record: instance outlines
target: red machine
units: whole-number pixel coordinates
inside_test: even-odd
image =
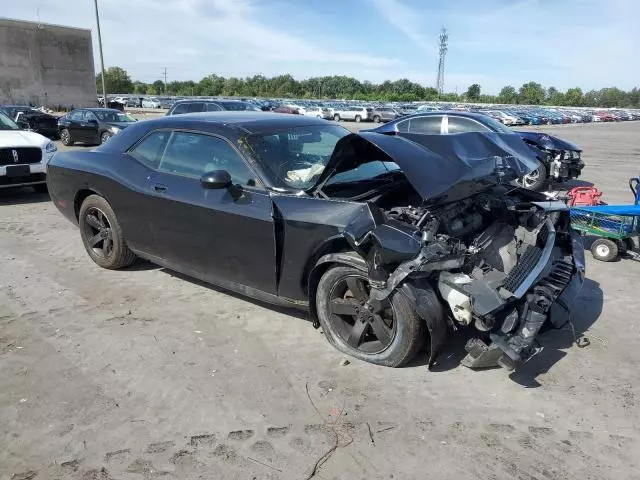
[[[596,206],[602,204],[601,200],[602,192],[597,188],[593,186],[588,187],[576,187],[570,190],[567,195],[568,200],[567,203],[569,207],[588,206]]]

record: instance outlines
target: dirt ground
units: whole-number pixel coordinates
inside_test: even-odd
[[[500,369],[472,371],[459,365],[464,340],[456,337],[431,373],[423,357],[405,369],[389,369],[355,361],[342,367],[343,359],[306,320],[304,314],[274,308],[228,294],[145,262],[118,272],[99,269],[85,254],[77,229],[59,214],[48,198],[26,189],[0,192],[0,480],[58,479],[111,480],[168,478],[177,479],[307,479],[315,463],[336,446],[335,451],[314,475],[320,479],[518,479],[522,480],[601,479],[640,479],[640,325],[638,321],[640,265],[629,258],[613,263],[595,262],[587,252],[588,278],[573,316],[577,331],[591,341],[586,348],[575,347],[571,331],[549,331],[540,338],[543,349],[514,375]],[[597,183],[610,203],[631,201],[627,178],[640,174],[639,122],[631,123],[543,127],[583,146],[586,165],[583,180]]]

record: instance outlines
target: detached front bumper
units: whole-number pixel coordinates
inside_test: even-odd
[[[489,335],[490,343],[478,338],[469,339],[465,348],[468,354],[461,363],[469,368],[481,368],[499,366],[512,370],[523,360],[530,355],[535,338],[546,321],[550,321],[557,329],[569,320],[571,307],[578,296],[583,285],[585,276],[585,263],[583,243],[578,233],[571,231],[570,236],[570,252],[563,252],[555,245],[549,256],[541,260],[544,264],[537,263],[536,268],[542,271],[519,300],[495,316],[501,316],[502,323],[499,328],[493,329]]]

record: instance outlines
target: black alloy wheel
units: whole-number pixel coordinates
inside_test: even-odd
[[[97,195],[91,195],[85,199],[80,209],[79,216],[80,233],[86,251],[95,263],[104,268],[111,269],[118,269],[132,264],[137,257],[128,247],[114,212],[108,202],[103,198]]]
[[[381,310],[376,311],[369,305],[370,287],[366,273],[349,266],[335,266],[325,273],[318,284],[316,296],[316,306],[320,323],[329,342],[343,352],[371,363],[394,367],[401,366],[415,356],[424,339],[422,324],[405,296],[396,292],[389,297]]]
[[[65,128],[66,129],[61,130],[60,135],[61,142],[66,146],[73,146],[74,142],[69,131]]]
[[[101,134],[100,139],[101,144],[103,144],[107,142],[113,135],[109,132],[106,132],[106,131]]]
[[[372,309],[366,305],[369,298],[369,292],[370,288],[364,275],[355,274],[344,277],[334,284],[330,293],[329,310],[333,326],[342,339],[353,348],[369,353],[378,353],[386,349],[391,343],[395,334],[395,323],[392,308],[387,308],[378,313],[374,313]]]
[[[104,212],[96,207],[90,207],[86,212],[83,219],[83,227],[86,233],[87,241],[88,246],[91,248],[95,255],[103,259],[108,259],[113,252],[113,235],[111,225]]]

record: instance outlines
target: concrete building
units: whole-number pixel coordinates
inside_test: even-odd
[[[87,29],[82,29],[7,19],[0,19],[0,103],[29,104],[51,108],[65,108],[97,105],[95,77],[91,32]]]

